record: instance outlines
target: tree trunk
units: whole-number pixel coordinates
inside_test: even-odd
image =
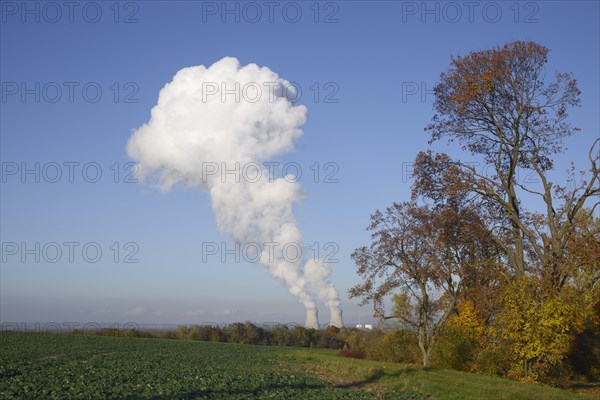
[[[515,243],[515,259],[516,263],[515,268],[516,277],[519,278],[523,277],[525,274],[524,246],[523,242],[523,238],[520,230],[516,226],[513,230],[513,232]]]
[[[423,351],[423,366],[424,368],[428,368],[430,365],[431,352],[431,348],[427,348],[427,349]]]
[[[420,327],[418,335],[418,344],[422,354],[422,364],[425,369],[430,366],[431,351],[432,349],[431,342],[430,338],[428,338],[424,327]]]

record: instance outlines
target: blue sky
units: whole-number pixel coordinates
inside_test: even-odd
[[[347,299],[347,290],[359,282],[349,253],[370,240],[366,228],[372,211],[408,198],[411,182],[403,179],[403,170],[419,151],[429,148],[423,128],[432,116],[433,95],[427,93],[450,63],[450,57],[516,40],[535,40],[551,49],[548,72],[571,71],[582,89],[582,107],[572,112],[572,121],[583,130],[566,142],[568,149],[556,166],[559,177],[572,159],[583,169],[588,147],[599,134],[600,9],[597,1],[479,2],[471,11],[461,2],[394,2],[390,1],[278,2],[270,21],[268,3],[163,1],[81,3],[71,11],[42,3],[1,1],[0,76],[2,84],[0,125],[3,171],[0,230],[4,256],[0,272],[0,322],[96,321],[101,322],[175,323],[226,322],[248,319],[258,322],[303,322],[304,308],[261,265],[214,258],[202,263],[202,242],[231,243],[217,228],[208,195],[199,189],[176,188],[167,194],[147,185],[125,182],[129,169],[125,146],[133,130],[148,121],[160,89],[182,68],[202,64],[208,66],[226,56],[238,57],[242,65],[250,63],[266,66],[303,89],[299,102],[308,108],[308,120],[294,152],[275,161],[300,163],[306,199],[295,207],[298,223],[306,243],[335,242],[339,247],[331,276],[342,297],[345,320],[370,320],[371,310]],[[27,248],[47,247],[47,258],[55,257],[51,243],[58,243],[64,254],[54,264],[28,254],[22,262],[23,242]],[[325,162],[337,164],[336,183],[315,182],[310,167],[317,161],[323,175]],[[103,254],[96,264],[85,260],[81,249],[87,244],[89,260],[97,247]],[[20,177],[21,167],[33,168],[40,166],[40,182],[33,173]],[[64,242],[74,242],[74,261],[70,262]],[[433,148],[458,153],[442,142]],[[57,164],[61,166],[62,177],[53,183]],[[19,244],[18,254],[12,256],[11,242]],[[328,312],[321,306],[321,323],[326,322]],[[123,262],[132,251],[137,263]],[[69,164],[73,169],[73,183],[68,180]]]

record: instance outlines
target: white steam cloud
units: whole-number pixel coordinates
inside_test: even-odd
[[[160,92],[157,105],[152,109],[150,121],[134,131],[127,145],[127,151],[130,157],[139,162],[139,179],[152,181],[166,191],[178,184],[202,188],[208,191],[219,228],[239,243],[280,243],[274,252],[264,247],[259,259],[270,271],[273,277],[284,282],[291,293],[303,303],[307,310],[316,310],[313,294],[322,299],[333,313],[340,316],[336,326],[341,323],[340,301],[336,289],[328,280],[331,270],[328,264],[317,260],[308,262],[302,267],[302,260],[291,262],[283,257],[280,246],[289,243],[302,244],[302,237],[297,227],[292,205],[303,198],[299,184],[290,179],[271,177],[263,164],[277,156],[293,150],[295,141],[302,133],[301,127],[306,120],[307,108],[289,101],[296,95],[292,85],[268,68],[251,64],[241,67],[237,59],[227,57],[207,68],[203,65],[181,69]],[[253,179],[240,179],[213,172],[224,164],[229,168],[237,164],[243,166],[252,166],[248,170]]]

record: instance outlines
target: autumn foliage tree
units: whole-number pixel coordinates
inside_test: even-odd
[[[600,166],[596,139],[588,153],[590,168],[587,180],[572,179],[570,187],[558,185],[549,179],[548,173],[554,166],[553,157],[562,151],[562,140],[578,131],[567,120],[569,110],[580,103],[576,80],[568,73],[556,73],[553,80],[545,82],[548,49],[536,43],[518,41],[488,50],[472,52],[465,56],[454,58],[450,69],[441,75],[441,80],[435,87],[435,115],[426,129],[432,142],[446,138],[450,141],[457,141],[471,154],[481,156],[494,173],[486,174],[479,172],[470,164],[453,160],[445,154],[421,153],[417,159],[416,192],[434,199],[447,189],[470,192],[478,201],[487,203],[489,210],[488,215],[497,243],[504,249],[515,276],[521,277],[534,267],[543,270],[550,288],[558,292],[569,278],[566,262],[568,255],[567,247],[574,230],[573,226],[575,217],[588,201],[596,199],[592,209],[598,205]],[[532,212],[523,206],[523,195],[537,196],[543,206],[543,212]],[[531,171],[540,185],[529,185],[519,180],[519,171]]]
[[[435,88],[434,116],[426,128],[431,144],[445,139],[459,144],[471,159],[467,162],[431,150],[420,152],[416,157],[411,201],[397,204],[373,215],[369,229],[373,231],[371,246],[357,249],[353,255],[363,282],[350,291],[351,297],[359,297],[375,305],[376,314],[383,318],[397,317],[417,330],[425,366],[440,333],[449,320],[454,330],[461,330],[489,356],[512,360],[512,365],[501,370],[525,379],[556,384],[565,383],[574,365],[586,375],[587,365],[600,365],[599,330],[600,308],[600,222],[596,216],[600,205],[600,138],[594,141],[582,159],[588,169],[577,174],[573,163],[564,182],[555,182],[555,158],[563,152],[563,141],[580,130],[569,123],[569,111],[580,105],[578,84],[570,73],[547,74],[548,48],[534,42],[516,41],[504,45],[455,57]],[[391,314],[383,311],[384,297],[395,293],[395,308]],[[469,304],[470,317],[457,311]],[[474,336],[473,321],[477,321],[479,333]],[[477,162],[486,164],[483,172],[475,166]],[[525,172],[529,180],[520,179]]]
[[[542,381],[558,385],[563,385],[568,381],[569,375],[565,363],[573,337],[582,327],[582,322],[577,313],[578,309],[575,297],[556,294],[549,294],[543,292],[543,287],[535,277],[525,277],[508,285],[501,301],[503,306],[497,316],[497,326],[501,338],[508,341],[510,346],[510,352],[514,362],[510,374],[515,377],[523,377],[528,380],[535,381]]]
[[[382,319],[396,318],[416,332],[424,366],[429,366],[432,352],[440,331],[455,308],[462,286],[461,277],[476,264],[493,260],[486,242],[481,240],[483,232],[477,215],[454,204],[450,204],[434,208],[414,202],[395,203],[384,212],[378,211],[372,215],[369,230],[373,231],[371,246],[357,248],[351,255],[358,267],[358,272],[363,278],[363,282],[350,290],[350,297],[362,297],[362,304],[370,303],[374,305],[375,315]],[[393,295],[394,306],[391,313],[385,311],[384,301],[388,295]]]

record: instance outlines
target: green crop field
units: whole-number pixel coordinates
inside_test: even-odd
[[[412,370],[398,365],[342,358],[330,350],[286,349],[274,347],[177,340],[129,338],[0,332],[0,399],[9,399],[262,399],[480,399],[580,399],[584,398],[570,392],[519,383],[496,378],[444,370]]]
[[[284,369],[277,349],[272,347],[156,339],[121,338],[0,332],[0,399],[236,399],[365,399],[378,398],[376,393],[333,387],[319,379],[306,374]],[[387,393],[385,399],[421,399],[426,397],[410,392]]]

